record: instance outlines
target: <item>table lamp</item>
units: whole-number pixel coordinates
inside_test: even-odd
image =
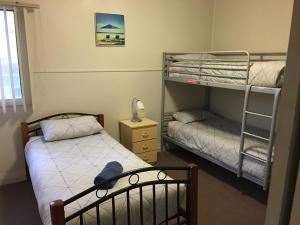
[[[140,114],[142,110],[143,112],[145,108],[144,105],[140,99],[134,98],[133,97],[132,104],[132,117],[131,121],[134,122],[141,122],[142,120]]]

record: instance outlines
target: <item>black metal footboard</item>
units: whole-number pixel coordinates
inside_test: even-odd
[[[132,225],[130,207],[131,194],[134,190],[139,196],[139,213],[140,225],[149,224],[149,220],[145,221],[143,209],[143,189],[147,187],[152,187],[152,220],[154,220],[150,223],[155,225],[164,223],[168,225],[172,219],[172,224],[180,224],[197,225],[197,213],[198,171],[197,166],[193,164],[190,164],[186,167],[148,167],[131,171],[102,182],[76,195],[65,201],[57,200],[50,203],[50,208],[52,225],[65,225],[76,219],[80,225],[91,225],[84,220],[84,215],[92,210],[95,210],[95,221],[91,221],[93,225],[101,225],[100,206],[105,202],[110,201],[111,203],[111,224],[117,225],[116,205],[115,201],[118,196],[122,195],[126,196],[126,207],[123,209],[126,211],[127,221],[122,221],[122,224]],[[65,217],[65,207],[85,196],[92,193],[93,193],[97,196],[97,200]],[[98,193],[102,186],[116,180],[118,180],[125,177],[128,177],[128,186],[122,188],[114,192],[104,191],[105,194],[100,197]],[[161,221],[157,221],[157,214],[162,212],[157,212],[156,189],[156,185],[164,186],[164,198],[161,199],[164,201],[164,211],[165,218]],[[168,193],[170,185],[175,186],[176,192],[176,212],[169,216],[169,195]],[[157,179],[153,180],[148,180],[144,182],[140,182],[140,178],[144,172],[157,171]],[[168,170],[169,171],[183,172],[184,179],[166,179]],[[186,204],[182,205],[180,201],[181,184],[185,184],[185,190]]]

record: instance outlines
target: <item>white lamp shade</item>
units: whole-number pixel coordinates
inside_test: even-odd
[[[144,105],[142,101],[136,98],[133,98],[132,103],[132,117],[131,121],[134,122],[138,122],[142,121],[141,116],[140,114],[145,111],[143,110],[145,109]]]
[[[139,100],[138,102],[137,100],[136,108],[137,106],[137,110],[144,110],[145,108],[143,103]]]

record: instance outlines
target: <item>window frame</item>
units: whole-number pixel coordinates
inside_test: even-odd
[[[5,100],[6,107],[10,108],[14,105],[14,101],[17,108],[24,105],[29,106],[32,104],[31,102],[30,79],[29,64],[27,48],[26,31],[25,26],[24,13],[23,9],[19,9],[15,10],[17,7],[4,6],[0,6],[0,11],[4,11],[5,8],[7,12],[8,11],[12,11],[14,14],[14,24],[16,43],[17,54],[18,60],[18,64],[20,84],[21,94],[21,98],[15,98],[14,100],[11,98],[0,99],[0,103]],[[19,14],[17,10],[22,10]],[[15,13],[18,13],[18,16],[16,17]],[[18,25],[18,30],[17,28]]]

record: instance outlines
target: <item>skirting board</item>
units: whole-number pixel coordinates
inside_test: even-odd
[[[1,173],[0,176],[0,186],[18,182],[25,181],[26,179],[25,171],[23,172],[24,171],[20,172],[21,171],[14,173]]]

